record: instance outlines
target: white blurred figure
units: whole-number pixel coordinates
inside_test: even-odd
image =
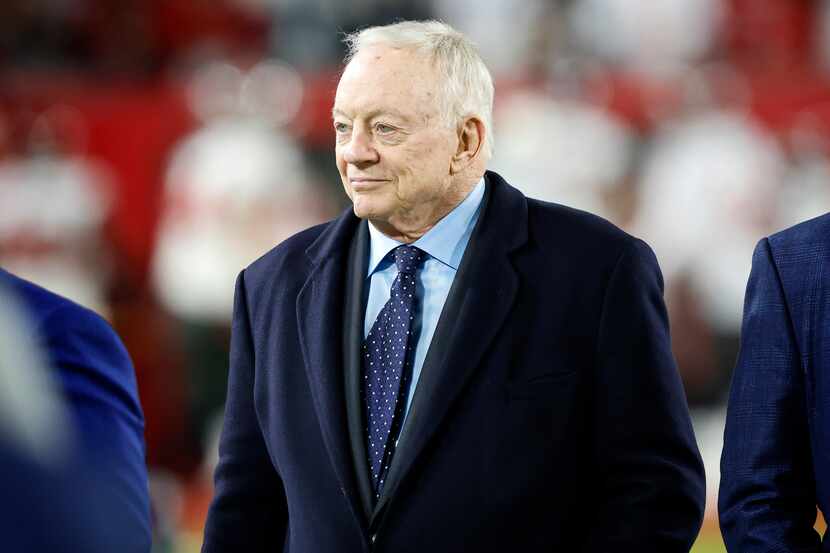
[[[790,141],[792,149],[791,162],[776,202],[777,206],[773,228],[777,230],[789,227],[801,221],[808,220],[830,211],[830,160],[827,155],[830,147],[825,131],[805,116],[791,133]]]
[[[574,3],[571,13],[571,25],[578,40],[587,50],[607,61],[621,65],[636,72],[656,76],[677,75],[683,72],[690,62],[700,59],[712,45],[724,11],[723,0],[662,0],[658,2],[644,2],[640,0],[582,0]]]
[[[162,219],[154,263],[155,284],[160,297],[173,312],[183,317],[214,321],[229,320],[232,306],[233,283],[239,270],[294,232],[318,221],[303,209],[306,181],[297,147],[286,136],[255,120],[228,119],[211,123],[198,131],[176,149],[168,174],[165,195],[166,208]]]
[[[430,7],[436,18],[446,22],[461,31],[477,44],[480,54],[494,76],[512,74],[524,67],[535,55],[534,49],[538,38],[533,31],[539,30],[539,23],[547,18],[550,2],[543,0],[454,0],[450,2],[442,0],[430,0]]]
[[[68,108],[57,106],[39,117],[33,125],[28,153],[25,157],[10,157],[0,163],[0,264],[8,270],[50,289],[100,313],[107,313],[108,256],[102,232],[113,201],[110,175],[103,166],[75,153],[83,146],[68,143],[79,139],[82,123],[80,116]]]
[[[633,232],[652,244],[668,282],[681,272],[688,273],[697,295],[704,299],[703,312],[718,333],[736,336],[740,326],[744,293],[754,246],[759,239],[770,232],[776,194],[783,175],[784,161],[776,143],[751,121],[737,113],[711,111],[692,116],[668,126],[658,133],[653,152],[644,169],[641,185],[639,210],[635,217]]]
[[[301,102],[302,84],[295,72],[281,63],[262,63],[246,73],[230,65],[220,64],[209,67],[194,80],[193,108],[205,121],[204,126],[188,137],[175,149],[167,175],[164,203],[153,267],[155,287],[164,304],[175,314],[186,320],[223,324],[230,320],[235,277],[242,268],[293,233],[323,220],[329,214],[309,182],[299,146],[280,126],[293,118]]]
[[[302,83],[295,70],[279,62],[262,62],[246,72],[231,64],[214,63],[196,73],[191,90],[191,107],[204,124],[175,147],[167,172],[159,230],[152,266],[153,287],[162,303],[181,323],[187,360],[184,366],[188,403],[183,406],[185,419],[205,457],[204,466],[212,465],[215,454],[214,420],[221,417],[226,386],[227,332],[232,312],[234,283],[239,271],[281,241],[300,230],[326,219],[331,215],[328,204],[311,185],[299,145],[282,127],[295,117],[302,99]],[[150,479],[160,520],[156,527],[162,543],[175,543],[184,484],[170,474],[155,472]],[[209,489],[210,478],[201,483]]]
[[[592,106],[571,100],[561,101],[540,93],[522,93],[505,100],[496,114],[496,147],[493,163],[494,170],[511,176],[516,185],[528,196],[585,210],[613,220],[613,214],[603,198],[606,192],[618,185],[627,173],[634,141],[630,129],[608,112]]]

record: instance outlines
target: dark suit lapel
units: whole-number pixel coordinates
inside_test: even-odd
[[[296,300],[296,313],[302,351],[314,406],[319,420],[323,439],[337,478],[349,502],[353,513],[361,527],[365,527],[364,510],[360,502],[348,435],[344,388],[343,339],[342,325],[344,309],[343,303],[346,275],[347,255],[358,219],[348,212],[338,218],[306,251],[312,265],[310,273]]]
[[[527,210],[525,197],[492,172],[486,175],[487,188],[481,214],[442,312],[425,360],[410,410],[402,432],[385,487],[374,512],[372,527],[377,526],[384,510],[402,482],[410,472],[427,444],[439,430],[450,408],[481,361],[483,355],[501,327],[513,304],[518,287],[518,279],[508,254],[525,242],[527,237]]]
[[[344,315],[344,342],[346,409],[348,416],[348,424],[352,458],[356,473],[358,487],[367,521],[371,515],[374,504],[367,460],[363,415],[361,347],[363,340],[366,288],[365,284],[369,254],[369,236],[367,223],[363,221],[360,225],[350,248],[346,282],[346,307]]]

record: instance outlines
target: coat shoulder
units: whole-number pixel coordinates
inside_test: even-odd
[[[650,247],[643,241],[626,232],[611,222],[597,215],[578,209],[554,203],[527,198],[530,232],[539,238],[538,242],[546,244],[582,258],[586,253],[603,264],[616,262],[623,253],[630,251],[642,251],[652,256]]]
[[[800,223],[771,235],[769,239],[770,246],[775,257],[782,256],[797,255],[804,251],[820,249],[830,249],[830,213],[828,213]]]
[[[797,309],[803,302],[805,291],[811,288],[817,280],[826,283],[826,279],[821,279],[822,266],[830,256],[830,213],[808,220],[769,236],[766,240],[769,248],[769,255],[791,305],[791,309]]]
[[[256,288],[258,284],[272,279],[276,274],[281,273],[288,269],[295,273],[302,273],[301,269],[307,265],[308,261],[306,251],[333,222],[319,224],[301,231],[284,240],[245,268],[246,284],[249,289]]]
[[[0,282],[10,290],[19,300],[26,310],[32,324],[42,331],[48,322],[50,326],[57,319],[75,325],[83,324],[90,328],[94,328],[105,333],[115,335],[110,326],[98,313],[69,299],[29,281],[4,271],[0,271]]]

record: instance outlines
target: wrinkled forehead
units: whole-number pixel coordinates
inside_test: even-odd
[[[439,101],[438,73],[432,61],[424,55],[414,51],[383,46],[369,46],[357,53],[345,68],[338,84],[334,108],[342,112],[360,112],[390,108],[400,111],[416,112],[424,116],[430,116],[438,112]]]

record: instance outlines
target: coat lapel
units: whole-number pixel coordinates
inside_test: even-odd
[[[310,273],[296,300],[296,313],[302,352],[314,407],[319,420],[323,440],[340,486],[348,500],[352,511],[361,527],[365,527],[366,520],[359,496],[348,433],[344,386],[343,335],[342,325],[344,309],[343,302],[348,251],[358,220],[349,210],[336,220],[306,251],[312,266]]]
[[[372,486],[369,476],[369,472],[364,433],[362,388],[362,361],[361,356],[366,294],[365,285],[369,254],[369,235],[367,223],[363,222],[358,228],[350,249],[346,282],[346,292],[344,320],[343,346],[345,365],[345,396],[352,458],[356,473],[360,495],[367,521],[371,515],[374,505]]]
[[[372,527],[376,528],[381,522],[382,515],[401,483],[412,470],[423,450],[440,428],[450,408],[481,361],[483,355],[501,327],[513,304],[518,287],[518,278],[508,255],[527,240],[527,215],[526,198],[494,173],[488,172],[486,176],[487,189],[481,215],[448,296],[427,354],[410,411],[407,417],[382,495],[374,511]]]

